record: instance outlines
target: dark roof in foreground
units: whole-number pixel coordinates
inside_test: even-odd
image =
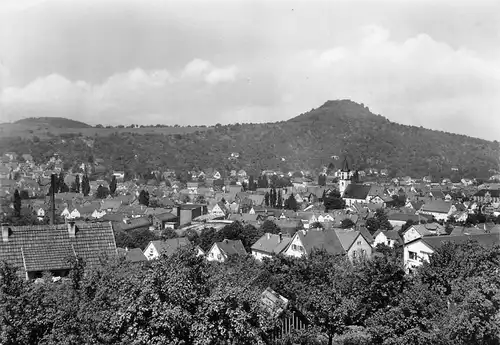
[[[121,248],[117,248],[118,254],[120,256],[125,257],[125,260],[131,262],[143,262],[148,261],[146,257],[140,248],[125,249]]]
[[[157,250],[159,254],[165,254],[169,256],[173,255],[179,248],[186,246],[190,244],[190,241],[185,237],[178,237],[176,238],[168,239],[164,241],[160,240],[151,241],[150,243],[153,243]]]
[[[113,257],[117,255],[115,240],[111,223],[107,222],[91,223],[75,222],[76,232],[74,238],[70,237],[68,229],[69,224],[53,225],[13,226],[4,225],[2,231],[9,234],[7,241],[0,241],[0,261],[5,261],[21,269],[19,274],[25,277],[25,272],[37,272],[70,269],[68,258],[77,256],[83,259],[87,267],[99,265],[101,255]]]
[[[323,250],[330,254],[337,255],[346,253],[341,243],[339,238],[334,230],[328,229],[322,230],[310,230],[306,231],[300,230],[297,233],[297,237],[298,236],[305,249],[306,254],[310,254],[314,250]]]
[[[481,245],[485,247],[492,247],[500,244],[500,233],[491,233],[489,234],[463,235],[457,236],[435,236],[423,237],[419,239],[421,240],[432,248],[436,250],[443,245],[448,242],[459,244],[466,243],[470,240],[476,241]]]

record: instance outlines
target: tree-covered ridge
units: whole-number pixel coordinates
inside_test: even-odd
[[[284,122],[261,124],[238,124],[210,127],[203,131],[171,135],[151,134],[143,135],[127,132],[119,132],[106,136],[94,136],[92,148],[76,134],[52,138],[48,140],[3,139],[2,145],[5,149],[23,153],[30,152],[38,161],[53,153],[58,153],[64,158],[77,162],[86,162],[89,156],[103,158],[105,166],[140,174],[164,168],[174,169],[213,168],[224,170],[241,169],[253,172],[265,169],[296,170],[314,170],[333,161],[332,157],[348,154],[357,169],[388,169],[390,176],[409,175],[413,177],[433,176],[437,178],[451,176],[453,167],[461,177],[490,177],[493,171],[499,169],[500,148],[498,143],[470,137],[393,123],[381,116],[370,113],[366,107],[350,101],[330,101],[321,107]],[[231,152],[240,153],[237,159],[229,159]]]
[[[197,257],[194,247],[185,247],[170,257],[162,256],[157,260],[140,265],[111,260],[96,268],[85,268],[85,263],[73,258],[71,262],[73,269],[67,280],[52,282],[48,275],[39,283],[25,282],[16,275],[13,268],[3,264],[0,268],[0,343],[5,344],[201,344],[271,344],[272,331],[279,323],[274,310],[261,307],[260,294],[269,287],[290,300],[290,305],[300,310],[310,322],[307,330],[289,335],[281,343],[320,344],[439,344],[446,345],[485,344],[498,345],[500,341],[499,248],[485,249],[473,242],[459,245],[447,244],[440,249],[413,275],[404,275],[399,252],[382,246],[372,260],[351,263],[342,257],[316,252],[306,258],[279,257],[259,263],[249,256],[234,258],[223,264],[207,262],[203,257]]]

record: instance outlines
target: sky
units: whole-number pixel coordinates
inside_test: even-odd
[[[285,120],[320,106],[328,100],[349,99],[363,104],[392,121],[494,140],[500,140],[500,2],[492,0],[447,1],[405,0],[344,1],[224,0],[0,0],[0,123],[34,116],[60,116],[95,124],[157,124],[182,125],[273,122]]]

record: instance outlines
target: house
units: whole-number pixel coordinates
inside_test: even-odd
[[[206,254],[204,250],[199,246],[199,245],[195,247],[196,252],[197,252],[196,256],[198,257],[199,256],[205,256]]]
[[[335,231],[326,229],[324,230],[300,230],[295,233],[286,249],[284,251],[284,255],[297,257],[301,257],[305,255],[310,255],[315,250],[324,250],[329,253],[335,255],[343,255],[346,253]]]
[[[374,242],[373,244],[375,248],[378,244],[383,244],[389,247],[394,248],[396,245],[403,244],[403,240],[399,234],[397,230],[393,230],[385,231],[379,229],[379,230],[375,232],[373,236],[374,238]]]
[[[190,245],[190,241],[185,237],[176,238],[170,239],[164,241],[158,240],[154,241],[150,241],[146,248],[142,251],[148,260],[152,260],[157,258],[161,255],[165,255],[170,256],[172,255],[180,248]]]
[[[146,257],[140,248],[134,248],[130,249],[126,248],[125,249],[121,248],[117,248],[117,252],[119,257],[123,257],[125,261],[131,262],[134,263],[140,262],[144,262],[148,261]]]
[[[365,238],[362,232],[346,229],[334,229],[341,243],[343,248],[347,254],[348,258],[352,261],[358,258],[370,258],[372,254],[372,247],[370,243],[369,239]]]
[[[446,221],[448,218],[450,216],[457,211],[455,206],[450,202],[442,200],[433,200],[428,202],[421,206],[421,208],[415,214],[423,214],[432,215],[437,221],[441,220]]]
[[[37,216],[37,218],[40,222],[41,221],[44,219],[45,215],[45,209],[43,207],[39,207],[36,212]]]
[[[491,203],[491,202],[495,203],[499,203],[500,201],[500,189],[482,189],[473,195],[473,200],[477,202]]]
[[[349,184],[346,188],[343,194],[343,198],[347,206],[351,205],[355,203],[368,203],[368,195],[372,187],[368,185],[358,184]]]
[[[309,323],[308,319],[304,315],[299,309],[294,307],[290,301],[275,291],[268,287],[263,292],[261,295],[260,302],[261,307],[276,319],[281,319],[281,321],[271,334],[270,343],[277,343],[284,337],[293,332],[297,332],[306,329]],[[285,311],[289,311],[286,314]]]
[[[405,224],[405,223],[409,221],[414,221],[412,222],[418,224],[422,221],[426,221],[432,217],[425,215],[409,214],[411,213],[394,212],[396,213],[390,213],[388,216],[388,220],[390,224],[394,227],[395,226],[401,226]]]
[[[446,235],[446,231],[444,227],[438,223],[429,223],[425,224],[416,224],[409,227],[403,234],[403,238],[405,244],[419,238],[426,236],[437,236]]]
[[[116,178],[117,180],[122,181],[123,181],[125,176],[125,172],[123,171],[113,171],[112,176]]]
[[[211,213],[211,214],[216,216],[219,217],[226,217],[230,214],[229,210],[224,203],[220,202],[219,202],[212,208]]]
[[[187,189],[189,194],[197,194],[198,192],[198,182],[187,182]]]
[[[235,255],[246,255],[247,253],[241,241],[242,240],[231,240],[225,239],[221,242],[215,242],[207,253],[206,257],[208,261],[225,262],[230,256]]]
[[[49,271],[55,276],[66,276],[72,268],[68,259],[78,257],[84,260],[87,267],[100,265],[102,255],[110,257],[115,257],[117,253],[113,229],[111,223],[100,223],[69,222],[66,224],[50,225],[11,226],[1,225],[2,241],[0,245],[0,260],[8,263],[17,268],[19,276],[26,279],[33,279],[41,277],[43,272]]]
[[[439,236],[418,238],[405,244],[404,249],[404,266],[407,272],[410,273],[416,268],[422,265],[424,261],[429,261],[431,255],[438,249],[447,242],[450,243],[460,244],[467,243],[469,240],[476,241],[481,245],[487,248],[500,244],[500,237],[498,233],[492,233],[490,234],[460,235],[461,236]]]
[[[276,234],[266,233],[256,242],[252,245],[251,249],[252,255],[255,259],[260,261],[265,257],[271,258],[272,256],[277,255],[283,252],[290,242],[291,238],[287,236],[283,236],[282,234]]]

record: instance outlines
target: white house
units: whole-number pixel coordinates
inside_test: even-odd
[[[382,244],[392,248],[396,246],[398,244],[402,244],[403,240],[399,235],[397,230],[392,230],[386,231],[378,230],[373,236],[374,240],[373,245],[375,247],[380,244]]]
[[[206,255],[207,260],[210,261],[224,262],[232,255],[246,255],[247,253],[241,241],[242,240],[231,240],[225,239],[221,242],[214,243]]]
[[[220,202],[216,203],[218,204],[215,204],[211,211],[211,214],[218,217],[226,217],[229,213],[229,211],[227,207],[224,203]]]
[[[465,235],[459,236],[435,236],[419,238],[404,245],[404,266],[407,273],[411,273],[416,268],[422,265],[424,261],[429,261],[431,255],[446,242],[458,243],[456,244],[465,243],[470,240],[477,241],[481,246],[490,247],[500,243],[500,235],[493,233],[488,234]]]
[[[251,249],[252,255],[256,260],[261,260],[266,257],[270,258],[274,255],[277,255],[283,252],[291,241],[291,238],[287,236],[283,236],[282,234],[276,234],[266,233],[256,242],[252,245]]]
[[[67,207],[65,207],[65,208],[61,213],[61,217],[65,218],[65,219],[70,217],[71,212],[69,211]]]
[[[42,221],[44,219],[45,215],[45,211],[41,206],[39,209],[38,207],[37,213],[37,217],[39,221]]]
[[[423,214],[432,215],[436,220],[440,220],[447,221],[448,217],[457,211],[455,206],[450,202],[442,200],[433,200],[421,206],[421,208],[415,214]]]
[[[410,227],[404,232],[403,237],[404,243],[408,243],[416,239],[421,238],[425,236],[429,236],[446,235],[446,231],[444,227],[437,223],[429,223],[427,224],[417,224]]]
[[[164,241],[158,240],[154,241],[150,241],[143,253],[149,261],[158,258],[161,254],[165,254],[169,256],[173,254],[177,250],[182,247],[190,244],[189,240],[183,236],[179,238],[175,238]]]
[[[91,216],[93,217],[91,218],[99,219],[103,217],[103,216],[107,214],[105,210],[96,210],[98,209],[94,210]]]

